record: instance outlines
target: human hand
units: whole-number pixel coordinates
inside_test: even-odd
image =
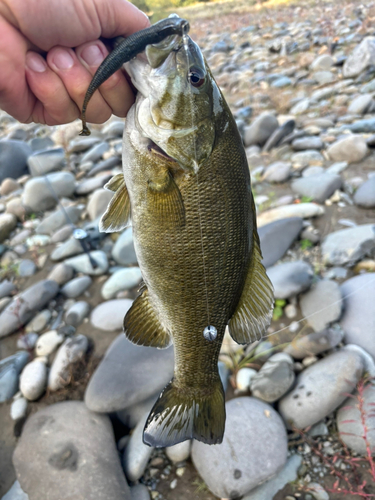
[[[0,107],[18,120],[25,123],[34,122],[55,125],[69,122],[79,117],[85,94],[94,72],[109,52],[98,37],[112,38],[119,35],[126,36],[150,25],[147,16],[126,0],[0,0]],[[103,123],[113,114],[124,117],[134,100],[134,95],[121,69],[110,77],[93,96],[87,110],[87,121],[93,123]]]

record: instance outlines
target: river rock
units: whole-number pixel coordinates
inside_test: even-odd
[[[81,241],[72,237],[55,248],[51,253],[50,257],[52,261],[57,261],[68,258],[74,256],[78,254],[82,254],[84,251],[80,242]]]
[[[47,377],[47,368],[45,364],[42,359],[35,358],[35,360],[27,364],[23,370],[20,376],[20,389],[23,395],[27,400],[34,401],[38,399],[44,392],[46,387]]]
[[[365,224],[350,228],[341,230],[331,233],[323,240],[321,249],[322,253],[323,262],[330,265],[339,266],[345,265],[352,266],[359,260],[368,255],[372,255],[375,249],[375,225],[371,224]]]
[[[239,369],[236,375],[236,389],[241,392],[246,392],[249,390],[251,381],[258,372],[257,371],[253,369],[248,367],[244,367],[244,368]]]
[[[304,137],[295,139],[292,143],[292,148],[296,151],[314,150],[314,149],[318,150],[322,149],[324,145],[322,141],[319,137],[312,136],[310,137]]]
[[[70,325],[76,328],[81,324],[88,315],[90,310],[90,307],[88,303],[84,301],[79,301],[72,305],[68,310],[66,314],[65,319],[66,324]]]
[[[28,401],[23,397],[18,397],[18,398],[14,400],[11,406],[10,411],[10,415],[12,419],[13,420],[17,421],[26,416]]]
[[[26,182],[22,200],[23,205],[30,210],[35,212],[48,210],[54,208],[57,203],[53,193],[51,191],[45,177],[35,177]],[[74,175],[69,172],[56,172],[46,176],[58,198],[65,197],[69,197],[73,194],[75,187],[75,180]]]
[[[1,182],[0,191],[0,195],[2,196],[6,196],[11,193],[20,189],[22,187],[21,186],[15,179],[11,178],[6,178]]]
[[[148,462],[154,449],[154,448],[143,443],[143,431],[149,413],[146,413],[137,425],[134,430],[125,449],[122,462],[126,477],[130,481],[134,482],[140,479],[140,478],[144,473]]]
[[[107,151],[108,151],[109,147],[108,143],[103,141],[98,144],[95,145],[88,150],[81,158],[81,164],[85,163],[90,161],[94,163],[101,159],[103,154]]]
[[[350,78],[358,76],[361,73],[369,66],[375,65],[375,37],[369,36],[364,38],[361,43],[357,46],[347,59],[344,64],[343,70],[343,74],[344,78]]]
[[[65,297],[70,298],[76,298],[82,294],[90,287],[92,283],[92,279],[88,276],[81,276],[74,279],[68,282],[62,287],[61,292]]]
[[[226,405],[226,426],[222,444],[211,446],[198,441],[193,441],[192,452],[192,459],[197,470],[213,494],[221,498],[232,499],[242,496],[279,472],[286,463],[287,455],[287,440],[285,428],[280,417],[271,406],[254,398],[244,397],[230,400]]]
[[[0,243],[9,237],[10,234],[12,230],[16,227],[17,223],[17,219],[15,215],[10,213],[6,213],[4,214],[0,214]]]
[[[29,360],[29,353],[26,351],[20,351],[15,354],[0,361],[0,403],[6,401],[15,395],[18,389],[19,379],[19,375],[22,370]]]
[[[82,401],[65,401],[46,407],[34,414],[27,420],[13,456],[13,460],[17,476],[23,489],[27,492],[31,500],[60,500],[65,499],[86,500],[90,499],[101,500],[130,500],[130,492],[122,471],[114,440],[112,426],[107,416],[94,414],[87,409]]]
[[[270,165],[265,171],[262,178],[263,182],[265,180],[272,183],[281,183],[286,181],[290,177],[291,173],[292,167],[291,163],[282,162],[281,160]]]
[[[171,379],[173,374],[174,361],[173,348],[160,350],[151,347],[137,346],[128,341],[124,335],[120,334],[110,346],[104,358],[93,375],[86,390],[85,399],[86,404],[91,410],[99,412],[110,412],[122,410],[147,399],[163,389]]]
[[[115,272],[104,284],[101,290],[102,297],[106,300],[114,298],[119,291],[128,290],[136,286],[141,281],[142,277],[140,269],[137,267],[128,267]]]
[[[324,70],[328,70],[333,66],[335,61],[334,60],[329,54],[321,54],[313,61],[310,67],[311,70],[316,71]]]
[[[187,440],[172,446],[168,447],[165,449],[167,457],[174,463],[177,464],[184,461],[188,459],[190,455],[192,442],[189,440]]]
[[[53,352],[54,352],[57,347],[62,343],[64,339],[64,335],[59,334],[56,330],[51,330],[41,335],[36,342],[36,346],[35,351],[37,356],[47,356]]]
[[[335,347],[343,340],[344,332],[338,325],[334,325],[331,327],[323,330],[323,331],[311,333],[303,336],[297,336],[284,350],[284,352],[288,353],[294,358],[299,360],[309,356],[314,356]]]
[[[298,294],[307,289],[311,286],[314,274],[310,265],[302,261],[296,261],[294,262],[289,262],[270,267],[267,269],[267,273],[274,287],[274,295],[276,299],[287,299]]]
[[[84,205],[79,205],[77,206],[73,206],[65,207],[64,211],[60,209],[54,212],[43,220],[37,227],[35,231],[38,234],[46,234],[51,236],[58,230],[67,224],[67,216],[69,219],[70,224],[76,224],[79,220],[84,208]]]
[[[89,201],[87,205],[87,209],[89,216],[92,221],[103,215],[107,208],[109,203],[113,196],[113,192],[105,189],[97,189],[90,197]]]
[[[281,143],[283,139],[292,133],[296,125],[295,120],[288,120],[274,131],[268,139],[266,143],[262,150],[266,152],[277,146]]]
[[[111,300],[100,304],[92,311],[90,319],[92,325],[96,328],[108,331],[115,331],[123,328],[123,320],[126,313],[132,304],[132,301],[128,299],[119,299],[117,300]]]
[[[373,306],[375,299],[375,294],[374,277],[373,273],[369,273],[356,276],[344,282],[341,288],[341,292],[344,303],[344,312],[340,323],[345,333],[345,339],[346,343],[355,344],[363,348],[375,359],[375,310]]]
[[[301,203],[299,204],[286,205],[265,211],[258,215],[257,218],[258,227],[261,227],[266,224],[282,219],[293,217],[309,218],[322,215],[324,214],[324,208],[314,203]]]
[[[345,400],[345,393],[351,393],[363,373],[363,365],[361,357],[356,353],[345,350],[340,350],[310,366],[298,375],[294,389],[279,402],[279,411],[287,424],[290,428],[295,427],[301,429],[319,422],[338,407]]]
[[[375,208],[375,176],[372,176],[364,183],[358,188],[354,195],[353,199],[356,205],[366,208]]]
[[[0,338],[5,336],[15,331],[31,319],[36,311],[43,307],[53,298],[57,295],[59,288],[56,282],[49,280],[41,280],[27,289],[19,295],[19,299],[15,299],[0,313]]]
[[[348,113],[357,114],[365,114],[372,103],[373,102],[371,94],[364,94],[357,96],[350,104],[348,108]]]
[[[20,277],[29,277],[35,274],[37,270],[37,267],[33,260],[27,259],[23,259],[20,263],[18,268],[18,272]]]
[[[29,332],[19,337],[17,341],[17,347],[20,349],[24,349],[30,351],[34,348],[38,339],[39,338],[37,333],[33,332]]]
[[[64,148],[51,148],[35,152],[29,156],[27,162],[32,176],[35,177],[44,175],[51,172],[60,170],[64,166],[66,162],[65,157],[65,153]]]
[[[29,145],[22,141],[14,140],[4,140],[0,140],[0,163],[1,167],[0,172],[0,184],[4,179],[9,178],[17,179],[20,177],[29,173],[27,162],[27,158],[32,154],[32,150]]]
[[[245,127],[244,134],[244,143],[246,147],[253,145],[263,146],[272,134],[279,126],[277,119],[274,115],[268,113],[264,113],[257,117],[249,127]]]
[[[11,295],[16,291],[16,287],[14,283],[11,281],[6,279],[0,282],[0,298],[2,298]]]
[[[132,227],[125,229],[116,242],[113,248],[112,252],[112,256],[115,261],[119,264],[125,266],[137,263],[137,258],[135,252],[132,234]]]
[[[47,278],[50,280],[55,281],[58,285],[62,285],[72,279],[74,273],[74,269],[70,266],[64,263],[59,263],[54,267],[50,273]]]
[[[303,316],[306,317],[309,324],[315,332],[319,332],[340,318],[342,309],[342,304],[340,288],[338,284],[331,280],[320,280],[315,283],[308,292],[307,292],[300,297],[300,305]]]
[[[150,500],[150,494],[148,489],[144,484],[140,483],[139,483],[134,486],[130,487],[131,499],[132,500]]]
[[[262,367],[257,374],[252,377],[250,385],[250,389],[253,395],[254,396],[266,402],[274,402],[280,399],[290,388],[293,385],[295,377],[293,369],[293,360],[287,353],[277,353],[270,357]]]
[[[333,194],[336,190],[341,188],[342,184],[341,178],[339,175],[325,173],[307,177],[302,177],[292,182],[291,186],[293,191],[302,196],[308,197],[317,202],[322,203]]]
[[[368,153],[368,149],[365,138],[359,135],[354,135],[354,134],[343,138],[334,143],[328,148],[327,153],[330,159],[337,162],[342,161],[346,161],[348,164],[360,162]]]
[[[86,353],[88,346],[88,339],[83,335],[78,335],[76,336],[65,340],[65,341],[59,349],[50,370],[48,380],[48,388],[53,391],[60,389],[70,383],[70,369],[71,365],[81,359]]]
[[[96,190],[101,188],[109,181],[112,176],[111,174],[104,174],[93,178],[84,180],[80,183],[76,185],[75,193],[80,196],[89,194]]]
[[[3,496],[1,500],[29,500],[28,496],[21,488],[19,481],[15,481],[13,485],[9,491]]]
[[[71,266],[76,272],[80,272],[84,274],[93,275],[99,275],[103,274],[107,272],[109,266],[107,256],[103,251],[100,250],[90,251],[90,256],[96,263],[97,267],[93,268],[88,257],[87,253],[80,255],[68,259],[64,262],[69,266]]]
[[[359,395],[357,391],[353,394],[356,399],[349,398],[345,400],[342,406],[337,413],[337,425],[341,440],[352,450],[361,455],[367,455],[366,443],[363,438],[364,434],[364,428],[361,417],[364,416],[364,421],[367,428],[367,439],[372,451],[375,447],[375,440],[374,415],[373,408],[375,405],[375,386],[369,382],[363,390],[361,397],[362,401],[362,415],[359,407]]]
[[[310,165],[321,165],[324,161],[322,154],[315,150],[306,150],[293,154],[291,158],[292,164],[297,165],[300,167],[306,167]]]

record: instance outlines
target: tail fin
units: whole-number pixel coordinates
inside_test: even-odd
[[[173,380],[165,387],[151,411],[144,428],[143,439],[145,444],[155,447],[165,447],[173,445],[188,439],[196,439],[207,444],[218,444],[222,442],[225,425],[225,404],[223,387],[218,375],[210,391],[200,391],[195,394],[175,387]]]

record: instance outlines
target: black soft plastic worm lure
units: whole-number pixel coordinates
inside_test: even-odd
[[[82,109],[81,117],[83,128],[79,135],[86,136],[90,135],[90,131],[86,124],[86,109],[89,101],[96,90],[103,83],[122,66],[125,62],[129,61],[145,50],[147,45],[158,43],[171,35],[183,35],[189,31],[189,22],[178,17],[170,17],[156,23],[150,27],[135,33],[118,43],[114,49],[103,61],[95,73],[86,93]]]

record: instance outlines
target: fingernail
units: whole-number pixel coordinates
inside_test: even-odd
[[[74,62],[73,58],[69,52],[68,50],[61,49],[57,49],[54,53],[52,59],[52,61],[58,69],[62,70],[66,70],[71,68],[73,66]]]
[[[96,66],[100,64],[104,59],[104,56],[101,50],[97,44],[93,44],[95,45],[89,45],[82,50],[81,54],[81,58],[90,66]]]
[[[35,53],[28,52],[26,56],[26,66],[31,70],[35,72],[41,73],[45,71],[46,71],[47,67],[46,63],[42,57]]]

